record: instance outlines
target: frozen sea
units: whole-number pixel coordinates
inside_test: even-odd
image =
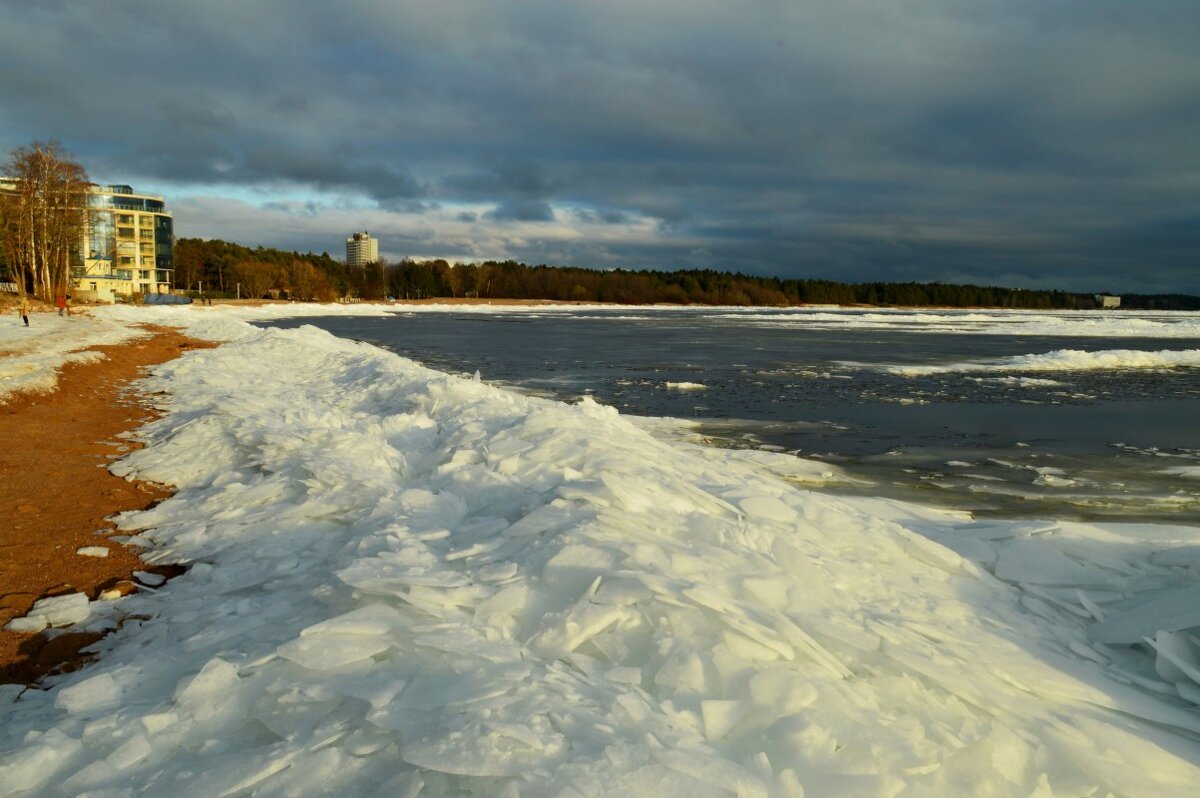
[[[1035,314],[940,311],[813,311],[623,308],[569,311],[398,313],[380,317],[329,317],[280,321],[282,327],[313,323],[339,336],[368,341],[440,370],[470,374],[532,394],[573,402],[586,395],[625,414],[686,420],[677,430],[717,445],[785,451],[839,465],[853,480],[829,490],[892,497],[970,510],[985,516],[1200,522],[1200,330],[1193,314]]]
[[[0,686],[0,796],[651,796],[799,798],[855,796],[1186,796],[1200,786],[1200,528],[1193,522],[1199,315],[794,311],[300,306],[104,308],[89,318],[35,317],[34,328],[0,323],[0,398],[13,389],[46,389],[87,344],[135,339],[150,322],[223,343],[153,368],[142,386],[163,415],[132,435],[146,445],[107,466],[118,475],[173,484],[178,493],[152,508],[116,518],[124,540],[152,563],[182,563],[187,571],[165,584],[143,573],[140,592],[111,600],[74,593],[43,600],[14,625],[25,633],[104,632],[94,663],[31,688]]]

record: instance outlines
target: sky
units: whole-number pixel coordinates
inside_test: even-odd
[[[369,230],[386,258],[504,259],[595,268],[710,268],[789,278],[965,282],[1085,291],[1200,293],[1200,4],[1193,0],[744,0],[603,0],[350,0],[334,3],[266,0],[60,2],[0,0],[0,152],[43,139],[58,139],[98,183],[126,183],[166,198],[180,235],[344,256],[344,239],[355,230]]]

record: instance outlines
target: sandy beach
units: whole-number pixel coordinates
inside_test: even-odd
[[[104,359],[65,365],[53,393],[19,393],[0,406],[0,475],[0,506],[10,521],[0,528],[0,626],[26,613],[37,599],[76,592],[86,593],[92,600],[107,589],[131,590],[133,570],[145,569],[135,550],[107,538],[115,528],[108,518],[121,511],[145,508],[170,494],[166,487],[118,478],[105,468],[112,459],[137,445],[119,436],[143,424],[154,415],[130,385],[148,367],[171,359],[189,348],[208,346],[165,328],[151,328],[154,336],[123,345],[93,347]],[[79,649],[96,640],[94,633],[24,634],[0,629],[0,683],[29,683],[57,668],[71,669],[79,660]],[[107,557],[85,556],[75,553],[85,547],[106,547]]]

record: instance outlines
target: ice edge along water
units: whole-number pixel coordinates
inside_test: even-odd
[[[1200,532],[1187,527],[972,521],[968,517],[882,500],[834,498],[800,489],[786,478],[794,459],[666,442],[594,402],[562,405],[435,372],[382,350],[338,339],[314,328],[261,331],[219,314],[188,314],[190,333],[230,342],[157,367],[146,387],[159,392],[165,416],[141,431],[149,445],[118,462],[117,473],[179,485],[175,498],[120,519],[153,561],[190,563],[189,571],[160,590],[90,607],[91,627],[123,626],[102,641],[100,661],[11,703],[0,739],[0,793],[8,795],[458,794],[583,795],[1178,795],[1200,783],[1200,664],[1194,632],[1200,625]]]

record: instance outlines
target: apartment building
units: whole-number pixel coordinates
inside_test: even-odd
[[[172,215],[161,196],[137,193],[128,184],[89,187],[89,210],[83,252],[83,267],[75,272],[74,287],[80,298],[113,301],[117,295],[126,296],[135,293],[169,293],[172,288],[174,236]]]
[[[368,232],[355,232],[351,237],[346,239],[346,264],[351,267],[363,267],[378,260],[378,241],[370,236]]]

